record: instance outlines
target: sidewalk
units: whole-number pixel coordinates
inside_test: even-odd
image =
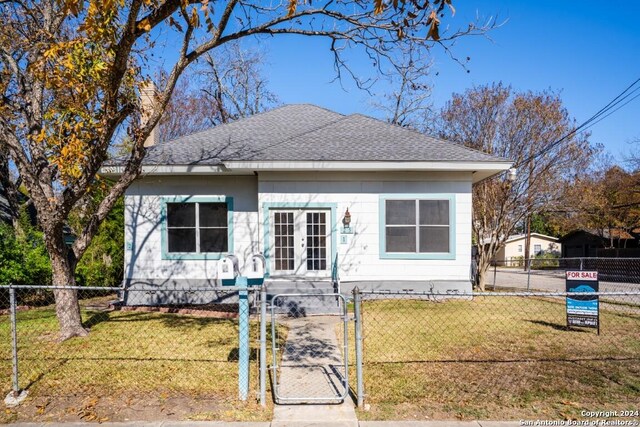
[[[130,422],[122,423],[110,423],[108,422],[100,424],[96,423],[18,423],[9,425],[17,427],[138,427],[220,427],[224,426],[237,427],[273,427],[277,426],[298,427],[324,426],[329,427],[336,427],[346,425],[339,422],[332,422],[329,416],[322,416],[326,421],[307,422],[303,421],[295,422],[287,422],[287,424],[275,424],[275,422],[217,422],[205,421],[201,422],[189,421]],[[519,421],[458,421],[452,420],[450,421],[361,421],[355,424],[359,427],[392,427],[396,426],[403,427],[518,427],[521,425]]]
[[[257,422],[253,423],[214,421],[157,421],[153,422],[137,421],[122,423],[27,423],[7,424],[16,427],[134,427],[220,427],[224,426],[237,427],[277,427],[275,426],[299,427],[320,426],[335,427],[346,425],[339,422],[334,422],[326,415],[321,415],[319,419],[325,419],[325,421],[303,422],[289,422],[286,424],[276,424],[276,422]],[[403,427],[520,427],[520,421],[361,421],[354,424],[359,427],[392,427],[396,426]]]

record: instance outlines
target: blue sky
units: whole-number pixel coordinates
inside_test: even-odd
[[[458,0],[453,2],[457,10],[455,17],[444,22],[456,28],[464,28],[478,17],[495,17],[504,24],[490,33],[489,38],[471,37],[459,39],[452,51],[459,58],[471,57],[469,73],[437,47],[433,51],[433,71],[430,79],[433,86],[432,102],[436,108],[441,107],[454,92],[461,92],[470,87],[499,81],[511,85],[517,90],[553,90],[559,93],[571,115],[580,123],[591,116],[631,83],[640,77],[640,1],[556,1]],[[373,108],[371,95],[358,89],[347,79],[341,83],[332,81],[336,75],[328,41],[294,36],[283,36],[243,42],[245,47],[256,45],[265,52],[266,62],[264,69],[271,91],[277,95],[282,103],[312,103],[346,114],[357,112],[379,117],[382,113]],[[640,139],[640,97],[591,128],[591,142],[603,144],[606,150],[620,160],[632,151],[640,152],[640,143],[631,144],[632,139]],[[375,72],[362,55],[351,54],[352,68],[363,74]],[[163,60],[171,61],[171,49],[166,49],[156,59],[159,65]],[[377,91],[384,91],[384,86],[378,86]]]
[[[454,1],[457,13],[452,24],[464,26],[477,16],[497,16],[499,21],[507,20],[503,26],[490,33],[491,40],[476,38],[460,39],[453,50],[459,58],[471,57],[469,74],[438,49],[434,50],[434,72],[431,79],[434,86],[433,102],[436,107],[442,106],[453,92],[460,92],[473,85],[501,81],[519,90],[557,90],[571,114],[579,123],[588,118],[607,103],[630,83],[640,77],[640,26],[637,21],[640,11],[640,2],[552,1],[493,1]],[[381,114],[372,108],[370,96],[347,82],[345,91],[338,82],[330,83],[335,75],[327,42],[296,37],[287,38],[261,43],[267,52],[268,64],[265,68],[271,90],[277,94],[283,103],[312,103],[343,113],[359,112],[375,116]],[[640,138],[640,97],[592,128],[592,141],[603,144],[610,153],[619,158],[640,146],[628,143],[635,138]],[[371,70],[355,56],[353,65],[364,72]]]

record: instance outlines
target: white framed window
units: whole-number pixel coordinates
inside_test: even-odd
[[[380,205],[381,243],[380,258],[407,258],[442,259],[455,257],[454,243],[454,217],[455,204],[453,195],[420,195],[410,198],[403,196],[382,196]]]
[[[521,253],[523,252],[523,245],[518,245],[518,252]]]
[[[540,254],[542,251],[542,246],[540,244],[536,244],[535,246],[534,244],[534,254]]]
[[[192,253],[215,252],[226,252],[228,248],[227,204],[223,202],[215,203],[167,203],[167,253]]]
[[[219,196],[210,197],[167,197],[162,199],[162,259],[220,259],[224,253],[233,252],[233,230],[232,226],[233,210],[233,202],[231,197]]]

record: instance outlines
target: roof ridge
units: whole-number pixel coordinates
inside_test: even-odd
[[[523,234],[518,234],[509,236],[505,241],[505,242],[509,242],[526,238],[526,234],[522,233]],[[541,236],[555,240],[558,240],[559,238],[541,233],[533,232],[529,233],[532,237],[534,235]]]

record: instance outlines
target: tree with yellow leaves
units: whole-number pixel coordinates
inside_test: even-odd
[[[278,37],[285,34],[325,38],[333,54],[338,74],[345,71],[352,76],[343,56],[346,50],[354,47],[364,49],[376,67],[385,62],[393,63],[394,52],[403,46],[411,45],[425,52],[435,45],[448,49],[452,40],[465,35],[484,33],[489,27],[471,24],[460,31],[440,32],[440,22],[455,12],[450,0],[404,1],[361,0],[313,2],[297,0],[266,2],[255,0],[14,0],[0,1],[0,154],[17,174],[38,212],[38,219],[52,264],[57,314],[60,326],[60,339],[87,335],[82,325],[76,291],[68,287],[75,284],[74,271],[101,223],[128,186],[138,177],[145,154],[144,142],[158,123],[169,101],[179,76],[195,61],[207,53],[232,41],[259,35]],[[149,64],[145,55],[153,46],[152,32],[161,30],[177,37],[177,57],[155,97],[152,109],[143,113],[139,99],[148,79]],[[93,210],[86,214],[82,231],[69,249],[64,243],[63,227],[73,209],[97,193],[103,194]],[[108,187],[100,178],[99,170],[124,134],[128,141],[122,175]]]

